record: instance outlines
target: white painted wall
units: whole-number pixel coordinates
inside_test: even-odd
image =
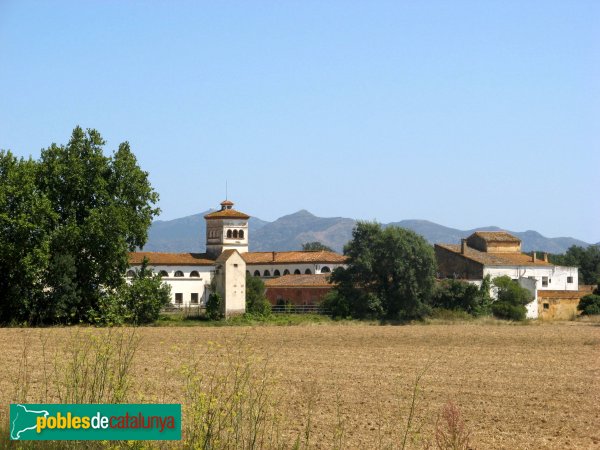
[[[513,279],[519,280],[521,278],[532,278],[538,281],[537,285],[537,289],[542,290],[567,290],[569,291],[578,290],[578,270],[576,267],[554,266],[485,266],[483,273],[484,277],[489,274],[493,280],[493,278],[506,275]],[[544,287],[542,281],[544,277],[548,277],[548,285]],[[568,283],[568,277],[572,277],[572,283]]]
[[[263,278],[265,270],[269,270],[272,278],[275,270],[279,270],[282,277],[285,270],[289,270],[290,274],[294,274],[295,270],[299,270],[301,274],[305,274],[306,270],[310,268],[311,274],[327,273],[322,271],[323,267],[328,267],[331,273],[336,268],[345,265],[341,264],[335,264],[325,263],[321,264],[307,263],[290,263],[288,264],[282,263],[276,264],[247,264],[247,269],[253,277],[256,270],[258,270]]]
[[[198,293],[198,305],[204,305],[210,292],[210,286],[214,273],[214,266],[149,266],[156,275],[163,270],[167,272],[169,276],[161,279],[171,286],[171,303],[176,306],[197,306],[191,304],[191,293]],[[183,293],[183,303],[180,305],[175,304],[175,293]],[[200,277],[189,277],[190,273],[195,270],[199,272]],[[183,272],[184,277],[174,277],[175,272],[179,270]],[[129,269],[135,270],[138,266],[134,266]]]
[[[224,300],[224,312],[226,317],[233,315],[245,313],[246,307],[246,289],[245,285],[246,275],[246,264],[239,253],[235,252],[230,255],[226,261],[217,260],[217,271],[216,275],[217,285],[217,289]]]

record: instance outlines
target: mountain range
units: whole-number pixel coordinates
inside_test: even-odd
[[[305,210],[301,210],[295,213],[281,217],[273,222],[269,222],[253,217],[249,220],[250,251],[281,251],[301,249],[303,243],[318,241],[341,253],[345,243],[351,239],[352,230],[356,223],[354,219],[338,217],[325,218],[316,216]],[[204,252],[206,227],[204,215],[214,210],[210,210],[182,218],[166,221],[160,220],[153,222],[149,231],[149,238],[144,251],[179,252]],[[443,226],[426,220],[403,220],[383,225],[393,225],[409,229],[421,235],[431,243],[459,243],[461,238],[465,238],[477,230],[496,231],[502,229],[496,226],[486,226],[468,230],[461,230]],[[563,253],[572,245],[587,247],[589,243],[569,237],[548,238],[535,231],[530,230],[522,232],[505,230],[522,239],[522,251],[529,251],[533,250],[554,253]]]

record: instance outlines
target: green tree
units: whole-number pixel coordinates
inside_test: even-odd
[[[265,295],[265,286],[263,281],[259,277],[255,277],[247,274],[246,279],[246,312],[251,314],[268,315],[271,313],[271,306]]]
[[[581,311],[583,315],[600,315],[600,282],[597,287],[594,289],[593,293],[585,296],[581,298],[579,303],[577,309]]]
[[[353,237],[343,250],[348,259],[347,268],[339,267],[332,273],[331,280],[335,285],[333,294],[329,296],[323,306],[335,315],[342,313],[355,317],[372,317],[396,319],[408,319],[421,318],[429,312],[428,303],[433,292],[436,264],[433,249],[423,238],[412,231],[392,226],[384,228],[378,223],[358,222],[353,232]]]
[[[50,233],[56,218],[49,201],[44,192],[40,191],[37,181],[39,169],[34,160],[17,159],[10,151],[0,151],[0,324],[12,321],[37,321],[35,308],[44,298],[44,276],[49,264],[50,256]]]
[[[318,241],[313,241],[315,242],[309,242],[302,244],[302,250],[305,251],[328,251],[333,252],[333,250],[329,247],[325,245]]]
[[[509,320],[524,320],[526,317],[526,305],[533,300],[533,296],[529,290],[520,286],[519,283],[506,276],[494,278],[493,284],[497,289],[497,299],[491,304],[492,312],[496,317]]]
[[[148,261],[145,257],[140,268],[135,270],[130,284],[126,284],[120,288],[120,295],[124,305],[126,321],[135,324],[142,324],[151,323],[157,320],[161,309],[170,304],[171,294],[171,286],[163,282],[161,276],[153,273],[152,269],[148,268]]]
[[[596,245],[591,245],[586,248],[578,246],[571,246],[564,255],[551,255],[550,259],[554,264],[566,266],[574,266],[579,268],[579,284],[594,285],[600,283],[600,246]]]
[[[453,310],[462,310],[474,316],[486,315],[490,313],[491,300],[489,293],[489,276],[488,283],[482,283],[481,288],[473,284],[464,281],[449,279],[441,281],[435,290],[431,304],[433,307]]]
[[[123,282],[123,274],[128,266],[128,252],[144,245],[147,238],[147,232],[153,217],[160,211],[152,206],[158,201],[158,196],[149,183],[148,174],[140,169],[128,143],[122,143],[112,156],[103,155],[104,140],[96,130],[76,127],[68,144],[64,147],[53,144],[42,152],[39,164],[38,179],[39,188],[47,197],[57,218],[52,233],[50,248],[51,253],[72,260],[74,268],[70,282],[77,295],[62,296],[70,302],[65,307],[73,321],[89,320],[89,314],[98,310],[99,300],[105,290],[117,289]],[[63,284],[61,277],[49,276],[46,280],[49,293],[58,292]]]
[[[224,315],[223,312],[223,302],[221,297],[216,291],[210,294],[206,304],[206,317],[211,320],[218,320],[222,319]]]

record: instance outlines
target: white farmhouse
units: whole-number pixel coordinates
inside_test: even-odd
[[[154,272],[162,275],[163,280],[171,286],[172,302],[174,306],[201,306],[205,304],[213,288],[223,297],[226,316],[245,312],[245,285],[246,273],[266,279],[291,274],[315,274],[328,273],[337,267],[345,265],[346,257],[333,252],[320,251],[248,252],[249,234],[248,223],[249,215],[233,209],[234,202],[224,200],[219,210],[205,215],[206,225],[206,253],[186,253],[134,252],[129,254],[130,270],[126,273],[129,277],[134,274],[134,270],[146,258]]]
[[[546,291],[578,291],[578,269],[574,267],[557,266],[549,262],[547,252],[541,259],[537,258],[536,251],[529,255],[521,252],[521,241],[516,237],[506,232],[494,232],[478,231],[462,241],[460,245],[446,244],[435,244],[435,251],[440,278],[455,278],[479,282],[488,275],[492,278],[506,275],[531,291],[534,296],[534,301],[527,305],[527,318],[537,318],[540,314],[538,302],[539,293]],[[543,302],[540,309],[549,308],[549,304]]]

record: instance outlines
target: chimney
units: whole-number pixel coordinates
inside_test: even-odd
[[[462,240],[461,238],[461,254],[465,254],[467,246],[467,241],[464,237]]]
[[[275,257],[276,253],[275,251],[272,251],[272,259],[273,263],[275,261]]]
[[[536,260],[536,251],[534,251],[536,250],[532,251],[532,262],[534,262],[535,264]]]
[[[548,253],[546,252],[543,253],[543,258],[544,262],[549,262],[549,260]]]

